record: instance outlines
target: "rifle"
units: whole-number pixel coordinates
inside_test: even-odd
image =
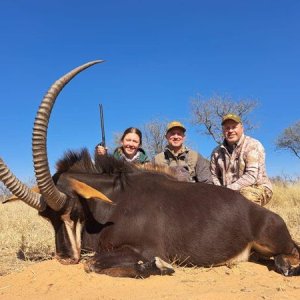
[[[106,147],[105,135],[104,120],[103,108],[102,104],[99,104],[100,116],[100,124],[101,134],[102,140],[100,144],[99,145],[103,146],[105,149]]]

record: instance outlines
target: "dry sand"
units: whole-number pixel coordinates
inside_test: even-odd
[[[300,277],[286,277],[269,270],[266,266],[252,263],[242,263],[231,268],[226,267],[204,268],[175,268],[176,272],[171,276],[152,276],[146,279],[113,278],[108,276],[84,272],[82,264],[74,265],[62,265],[55,260],[51,260],[32,265],[20,272],[0,277],[0,299],[53,299],[57,300],[64,299],[163,299],[245,299],[300,299]]]

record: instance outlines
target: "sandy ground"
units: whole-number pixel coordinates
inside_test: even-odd
[[[204,268],[176,268],[176,272],[171,276],[152,276],[146,279],[113,278],[108,276],[84,272],[82,264],[65,266],[54,260],[34,264],[19,272],[0,277],[0,299],[57,299],[142,299],[248,299],[300,299],[300,277],[286,277],[269,270],[266,266],[252,263],[242,263],[231,268],[226,267]]]

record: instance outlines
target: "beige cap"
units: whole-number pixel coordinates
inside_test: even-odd
[[[186,129],[182,123],[178,121],[174,121],[170,122],[167,126],[166,132],[167,132],[172,129],[177,127],[182,129],[184,133],[186,130]]]

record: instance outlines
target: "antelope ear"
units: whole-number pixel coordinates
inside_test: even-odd
[[[104,201],[104,202],[113,203],[113,202],[102,193],[99,191],[84,183],[75,179],[71,178],[72,179],[69,179],[72,189],[78,194],[84,198],[88,200],[92,199],[92,198]]]
[[[23,200],[17,196],[13,195],[12,195],[8,197],[3,201],[1,202],[4,204],[12,201]],[[38,187],[39,186],[35,186],[30,189],[31,191],[36,193],[40,193],[40,191]]]

